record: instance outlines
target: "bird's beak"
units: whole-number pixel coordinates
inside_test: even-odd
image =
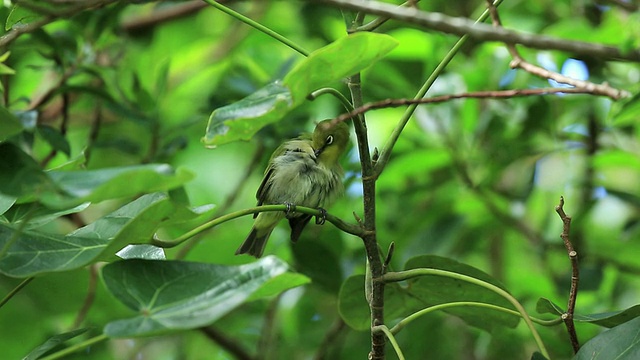
[[[324,147],[322,147],[314,151],[314,154],[316,158],[321,154],[324,149]]]

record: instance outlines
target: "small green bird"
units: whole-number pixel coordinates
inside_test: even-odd
[[[330,205],[334,200],[344,192],[343,180],[343,171],[339,163],[339,159],[346,149],[349,141],[349,128],[345,123],[331,124],[331,120],[324,120],[317,124],[313,134],[304,134],[281,145],[273,152],[261,184],[256,194],[257,205],[282,204],[318,208]],[[234,254],[248,254],[258,258],[262,256],[269,236],[280,220],[287,216],[291,229],[291,241],[295,243],[312,216],[307,214],[278,212],[263,212],[256,215],[252,231]]]

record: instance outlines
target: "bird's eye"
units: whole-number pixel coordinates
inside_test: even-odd
[[[330,145],[332,144],[334,139],[332,135],[329,135],[326,139],[326,145]]]

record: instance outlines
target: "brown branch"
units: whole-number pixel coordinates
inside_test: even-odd
[[[89,279],[87,293],[84,302],[75,319],[71,329],[75,329],[79,328],[84,321],[87,314],[94,302],[96,293],[98,273],[97,270],[97,266],[98,265],[94,264],[89,267]]]
[[[332,121],[335,123],[342,122],[372,110],[397,107],[415,104],[439,103],[453,100],[466,98],[483,99],[505,99],[517,97],[543,95],[563,93],[576,94],[591,94],[590,90],[579,88],[540,88],[536,89],[523,89],[484,91],[436,96],[430,98],[408,99],[387,99],[372,103],[368,103],[356,108],[350,112],[341,114]]]
[[[613,88],[606,84],[597,84],[590,82],[571,78],[563,75],[532,64],[526,61],[521,55],[514,44],[507,43],[506,46],[513,59],[510,64],[511,68],[519,68],[527,72],[542,78],[555,80],[557,82],[574,86],[578,88],[586,89],[590,93],[597,95],[602,95],[607,96],[615,100],[625,97],[629,97],[630,93],[626,91]],[[487,6],[492,19],[493,26],[496,28],[502,28],[502,24],[497,9],[491,0],[487,0]]]
[[[171,6],[160,7],[149,14],[127,18],[122,21],[120,25],[121,29],[129,33],[134,33],[144,31],[154,27],[159,24],[190,15],[199,11],[209,5],[199,0],[193,0]]]
[[[229,337],[225,334],[210,325],[209,327],[200,328],[200,331],[206,335],[210,339],[219,345],[236,359],[241,360],[253,360],[253,358],[247,350],[237,341]]]
[[[574,312],[578,289],[579,278],[578,261],[578,257],[577,253],[574,249],[569,237],[571,221],[571,217],[566,214],[563,209],[564,203],[564,199],[561,195],[559,205],[555,206],[555,211],[557,212],[563,223],[563,230],[560,236],[562,239],[567,250],[570,260],[572,269],[571,286],[568,302],[567,311],[562,315],[562,319],[568,331],[574,352],[577,353],[580,347],[573,320]]]
[[[21,35],[32,32],[62,17],[69,17],[83,11],[100,7],[116,2],[118,0],[89,0],[78,3],[74,6],[59,12],[54,15],[46,15],[30,23],[20,26],[14,27],[6,33],[0,37],[0,47],[6,46],[16,39]]]
[[[327,0],[317,0],[315,1],[338,7],[391,18],[424,28],[461,36],[466,35],[479,41],[497,41],[512,44],[518,44],[537,49],[558,50],[608,60],[623,60],[640,62],[640,50],[623,51],[614,46],[578,41],[560,39],[548,36],[533,34],[493,27],[487,24],[477,23],[465,18],[451,17],[443,14],[421,11],[411,8],[398,7],[394,5],[375,1]]]

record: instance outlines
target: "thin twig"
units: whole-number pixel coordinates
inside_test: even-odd
[[[565,40],[543,35],[532,34],[500,28],[495,28],[490,25],[480,23],[476,24],[472,21],[465,18],[451,17],[443,14],[420,11],[413,8],[406,8],[375,1],[327,0],[315,0],[319,2],[338,7],[388,17],[421,27],[446,33],[455,34],[460,36],[468,34],[472,38],[481,41],[497,41],[505,43],[518,44],[537,49],[558,50],[608,60],[624,60],[640,62],[640,50],[623,51],[613,46],[579,41]]]
[[[321,344],[318,348],[318,351],[315,355],[313,359],[316,360],[326,360],[329,348],[333,345],[335,346],[336,341],[340,335],[346,327],[346,323],[339,317],[333,325],[326,334]]]
[[[518,97],[546,95],[562,93],[571,94],[591,94],[591,90],[580,88],[540,88],[536,89],[522,89],[486,91],[481,91],[465,93],[436,96],[430,98],[398,99],[387,99],[362,105],[350,112],[341,114],[332,121],[335,123],[342,122],[354,117],[372,110],[398,107],[415,104],[421,104],[440,103],[458,99],[468,98],[481,99],[505,99]]]
[[[20,26],[16,26],[0,37],[0,47],[6,46],[16,39],[21,35],[32,32],[62,17],[69,17],[83,11],[100,7],[105,6],[111,3],[117,2],[117,0],[91,0],[87,1],[83,1],[74,6],[53,15],[47,15],[30,23]]]
[[[75,329],[80,327],[84,320],[87,314],[94,302],[96,293],[98,272],[97,270],[97,266],[98,265],[94,264],[89,267],[89,280],[88,285],[87,294],[84,301],[82,306],[75,319],[71,329]]]
[[[629,92],[613,88],[606,84],[597,84],[590,82],[571,78],[553,71],[548,70],[528,62],[522,57],[514,44],[510,43],[506,43],[507,48],[513,59],[510,64],[511,68],[519,68],[527,72],[542,78],[554,80],[555,82],[566,84],[587,90],[590,94],[607,96],[615,100],[630,96]],[[502,28],[502,24],[497,9],[491,0],[486,0],[488,9],[492,19],[493,26],[496,28]]]
[[[23,288],[33,280],[36,278],[34,277],[29,277],[25,279],[13,289],[1,300],[0,301],[0,308],[3,306],[14,296]]]
[[[233,339],[211,326],[207,327],[200,328],[200,331],[206,335],[210,339],[227,351],[229,354],[233,355],[235,359],[240,360],[253,360],[253,358],[247,350],[237,341]]]
[[[564,199],[561,195],[559,205],[555,206],[555,211],[557,212],[563,223],[563,230],[560,236],[562,239],[566,248],[570,259],[572,270],[571,285],[568,303],[567,310],[561,317],[568,331],[574,352],[577,353],[580,347],[573,320],[576,300],[577,296],[579,279],[578,258],[577,252],[574,249],[569,237],[571,221],[571,217],[566,214],[563,209],[564,203]]]
[[[192,0],[170,6],[165,5],[157,7],[154,11],[149,14],[138,15],[126,18],[121,22],[120,27],[125,32],[133,33],[147,30],[163,23],[193,14],[208,6],[207,4],[200,0]]]
[[[262,360],[272,358],[268,355],[271,351],[276,335],[274,330],[276,322],[278,306],[282,297],[283,293],[280,294],[270,301],[269,305],[264,316],[264,320],[260,338],[258,342],[256,360]]]

